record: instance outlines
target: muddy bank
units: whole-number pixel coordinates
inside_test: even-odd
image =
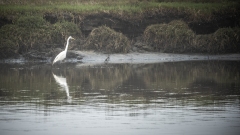
[[[83,57],[80,61],[85,64],[82,65],[91,64],[89,65],[94,64],[113,63],[131,63],[135,64],[144,63],[153,63],[170,62],[185,61],[214,60],[240,60],[240,54],[234,54],[216,55],[212,55],[192,54],[180,54],[160,53],[154,53],[148,52],[142,53],[134,52],[126,54],[110,54],[112,55],[106,54],[98,53],[90,51],[77,51],[79,52],[75,52]]]
[[[69,51],[68,53],[68,57],[63,61],[60,63],[79,63],[78,67],[79,66],[89,66],[99,64],[116,63],[114,64],[123,63],[139,64],[144,63],[157,63],[168,62],[189,61],[195,61],[216,60],[229,60],[227,61],[235,60],[239,61],[240,59],[240,54],[229,54],[215,55],[193,54],[179,54],[163,53],[149,52],[141,53],[137,52],[133,52],[125,54],[118,53],[112,54],[108,54],[100,53],[93,51]],[[21,64],[31,62],[37,62],[37,63],[41,62],[46,63],[51,65],[52,63],[53,58],[51,57],[45,57],[45,59],[40,59],[35,56],[30,56],[33,58],[31,59],[27,58],[23,56],[21,56],[21,57],[13,59],[14,58],[8,59],[0,60],[0,63],[19,64]],[[59,65],[59,62],[56,64],[55,65]]]

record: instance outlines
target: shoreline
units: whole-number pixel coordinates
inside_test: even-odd
[[[71,51],[71,53],[73,53],[79,58],[66,58],[63,63],[79,63],[84,65],[99,64],[119,64],[123,63],[136,64],[144,64],[157,63],[170,62],[191,61],[213,61],[217,60],[222,61],[240,61],[240,54],[219,54],[215,55],[203,54],[183,54],[151,52],[143,52],[145,53],[134,52],[123,54],[107,54],[91,51]],[[13,59],[6,59],[0,60],[0,64],[16,64],[37,63],[42,63],[51,64],[53,58],[49,57],[45,60],[33,60],[25,59],[25,58],[21,56],[21,57]],[[109,55],[109,60],[105,61],[108,57]]]

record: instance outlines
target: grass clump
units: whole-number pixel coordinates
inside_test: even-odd
[[[185,22],[177,20],[176,20],[166,24],[157,24],[148,26],[144,32],[144,41],[151,46],[156,50],[163,52],[184,52],[189,51],[190,48],[189,48],[192,44],[195,37],[195,33],[191,30]]]
[[[236,28],[222,28],[218,29],[215,33],[206,35],[197,35],[195,40],[196,40],[195,44],[196,48],[197,51],[198,49],[198,52],[218,53],[228,53],[239,52],[240,48],[240,28],[238,27],[234,27]]]
[[[26,51],[31,48],[37,47],[37,45],[40,46],[40,45],[49,43],[51,41],[50,24],[40,17],[28,16],[24,16],[26,17],[21,17],[13,24],[6,25],[4,26],[0,29],[0,33],[1,37],[0,38],[1,40],[5,40],[5,42],[1,44],[7,47],[8,45],[10,48],[10,40],[15,46],[15,52],[21,53]]]
[[[21,53],[19,54],[26,52],[30,49],[44,50],[45,49],[57,44],[58,45],[62,45],[65,41],[66,38],[71,35],[74,36],[81,36],[81,32],[76,24],[75,24],[71,22],[59,22],[55,24],[51,24],[45,20],[41,17],[37,16],[23,16],[25,17],[21,17],[12,24],[4,25],[0,30],[0,42],[1,40],[0,47],[7,51],[4,51],[0,52],[2,56],[15,52],[16,53]]]
[[[100,26],[100,27],[93,29],[89,36],[88,37],[85,43],[84,48],[88,49],[92,49],[102,51],[109,53],[111,52],[114,53],[125,53],[129,51],[130,49],[130,43],[127,37],[120,33],[113,30],[108,27],[104,26]]]
[[[239,52],[240,48],[240,29],[239,27],[231,28],[222,28],[218,29],[215,33],[211,34],[200,35],[196,35],[187,25],[187,24],[182,21],[173,21],[167,24],[157,24],[149,26],[148,26],[144,32],[144,39],[145,43],[153,47],[156,51],[165,52],[174,52],[181,53],[185,52],[200,53],[234,53]]]
[[[219,45],[218,46],[216,50],[218,50],[218,52],[227,52],[232,51],[238,48],[239,49],[240,49],[239,44],[240,46],[240,29],[238,28],[221,28],[217,30],[213,35],[215,44]]]

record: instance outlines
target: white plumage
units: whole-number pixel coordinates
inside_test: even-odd
[[[69,37],[67,40],[67,42],[65,50],[59,53],[55,58],[52,64],[52,65],[58,61],[61,61],[66,58],[67,48],[68,50],[69,40],[71,39],[75,39],[70,36]]]

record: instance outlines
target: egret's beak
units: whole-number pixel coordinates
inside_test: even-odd
[[[71,38],[74,40],[75,40],[75,38]]]

